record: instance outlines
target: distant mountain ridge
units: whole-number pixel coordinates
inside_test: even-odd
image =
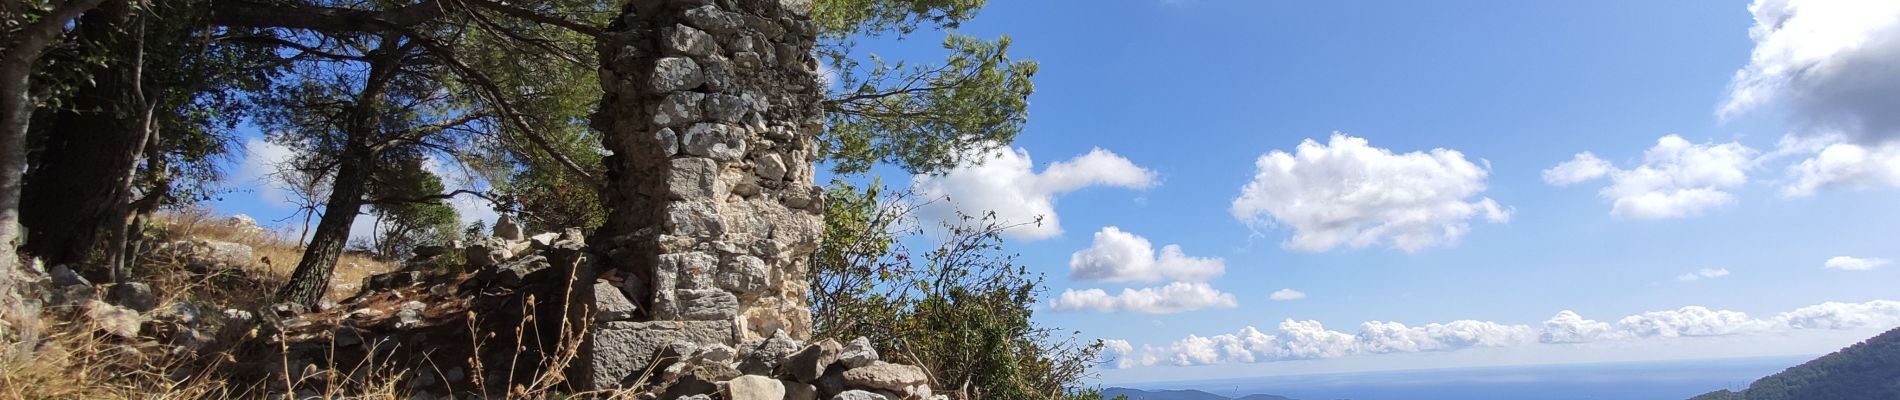
[[[1283,396],[1260,394],[1253,394],[1236,398],[1232,398],[1198,390],[1169,390],[1147,391],[1137,389],[1117,387],[1113,387],[1102,390],[1103,399],[1114,399],[1118,396],[1125,396],[1130,400],[1296,400]]]
[[[1746,389],[1740,392],[1721,390],[1694,397],[1689,400],[1782,400],[1786,399],[1879,400],[1900,399],[1900,329],[1894,329],[1838,351],[1755,381]]]

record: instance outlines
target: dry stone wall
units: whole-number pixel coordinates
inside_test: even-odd
[[[655,0],[631,2],[600,40],[604,97],[594,126],[605,134],[609,188],[605,199],[610,213],[606,226],[592,238],[594,251],[604,256],[592,290],[580,290],[595,305],[585,359],[576,379],[584,386],[603,388],[624,384],[649,366],[651,355],[674,341],[727,345],[742,350],[778,335],[803,340],[810,336],[810,313],[806,303],[806,259],[818,246],[822,228],[822,190],[813,184],[814,137],[823,126],[816,63],[811,54],[818,28],[809,20],[810,0]]]

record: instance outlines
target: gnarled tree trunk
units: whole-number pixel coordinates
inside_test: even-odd
[[[100,245],[100,234],[123,223],[131,194],[124,180],[133,173],[147,136],[147,106],[139,87],[140,58],[133,18],[138,18],[127,0],[111,0],[81,17],[77,25],[82,42],[109,50],[107,63],[87,65],[93,83],[76,88],[70,108],[59,113],[31,174],[26,179],[21,201],[22,223],[33,235],[23,249],[51,264],[71,264],[80,262]],[[78,272],[97,282],[109,280],[111,267],[103,265],[71,265]]]
[[[30,95],[30,78],[33,65],[73,18],[100,4],[104,0],[70,0],[60,4],[39,20],[20,28],[0,39],[0,341],[14,340],[31,347],[38,343],[38,310],[21,291],[29,282],[26,269],[22,268],[16,247],[22,237],[19,222],[22,181],[26,166],[25,137],[34,104]]]
[[[322,298],[327,289],[336,264],[345,249],[353,222],[361,210],[376,160],[376,154],[369,144],[373,135],[380,129],[377,122],[384,107],[386,91],[403,55],[394,36],[385,36],[379,49],[372,53],[365,85],[347,113],[343,133],[347,136],[338,160],[338,169],[320,221],[297,267],[279,295],[279,300],[314,307]]]

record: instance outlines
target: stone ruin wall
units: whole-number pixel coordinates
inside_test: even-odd
[[[810,0],[651,0],[631,2],[600,40],[604,97],[595,123],[608,149],[607,227],[589,239],[600,259],[598,270],[581,273],[582,282],[597,282],[583,302],[596,305],[577,380],[582,386],[601,388],[619,385],[638,374],[658,348],[677,340],[741,347],[781,333],[801,342],[812,334],[807,300],[806,263],[822,236],[822,189],[814,185],[815,135],[822,129],[821,92],[812,51],[818,29],[809,18]]]

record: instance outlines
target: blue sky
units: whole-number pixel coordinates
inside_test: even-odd
[[[1900,324],[1896,281],[1900,214],[1891,211],[1900,181],[1900,125],[1878,116],[1900,114],[1895,102],[1867,94],[1900,91],[1900,26],[1900,8],[1877,1],[1724,1],[1467,2],[1174,0],[1098,2],[994,2],[958,31],[980,37],[1012,36],[1012,55],[1040,62],[1028,126],[1003,159],[912,184],[1012,215],[1055,214],[1060,224],[1014,234],[1008,247],[1051,285],[1040,322],[1118,344],[1102,379],[1109,383],[1285,373],[1822,353]],[[922,61],[940,58],[933,33],[868,43],[862,49]],[[238,192],[218,206],[270,220],[289,212]],[[1108,296],[1174,285],[1158,305]],[[1264,171],[1255,162],[1282,151],[1282,164]],[[1342,233],[1362,239],[1306,239]],[[886,183],[910,179],[886,170]]]

